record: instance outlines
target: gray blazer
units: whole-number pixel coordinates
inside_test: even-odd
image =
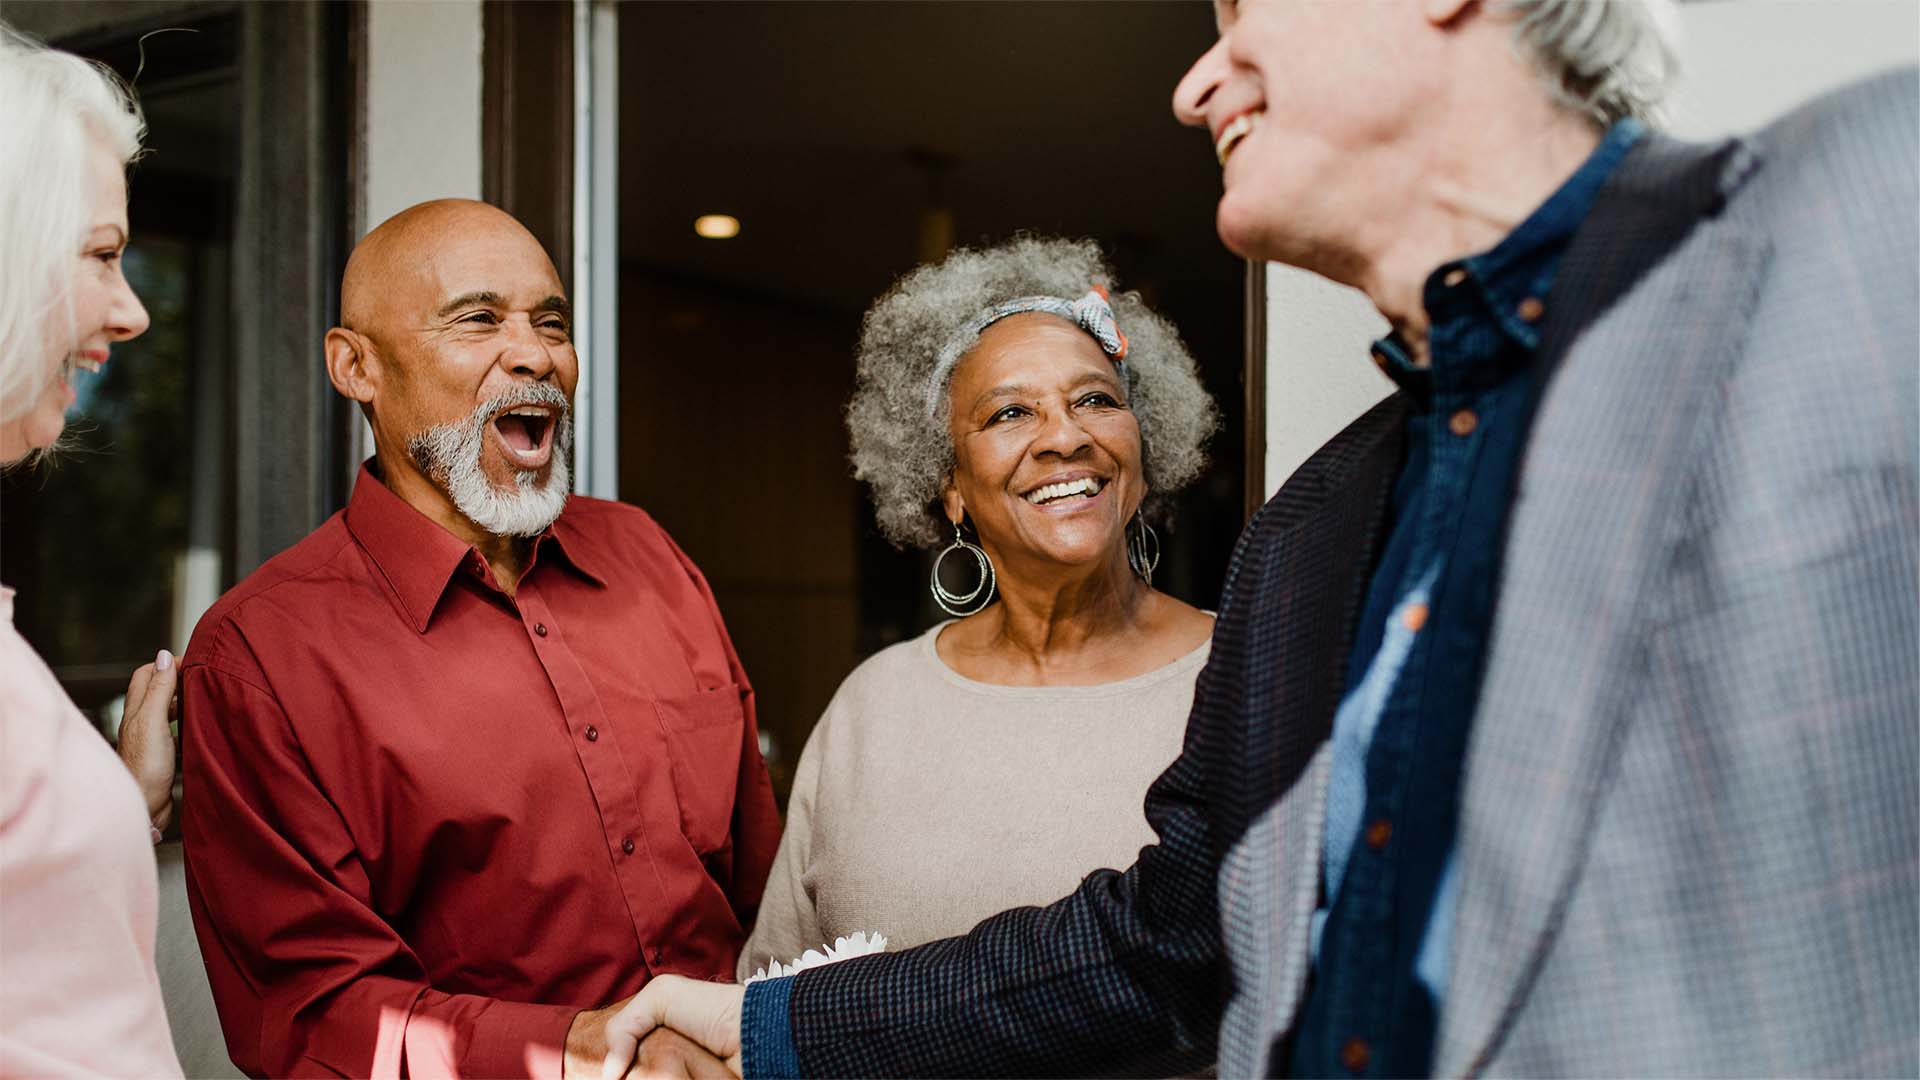
[[[1461,893],[1435,1062],[1439,1075],[1920,1075],[1920,596],[1916,510],[1920,192],[1920,81],[1907,69],[1806,105],[1752,138],[1700,147],[1653,135],[1621,164],[1565,258],[1542,348],[1556,365],[1519,474],[1489,659],[1466,765],[1459,842]],[[1223,1076],[1266,1071],[1266,1050],[1294,1021],[1307,971],[1306,926],[1316,895],[1325,785],[1324,750],[1297,790],[1274,807],[1273,844],[1251,833],[1233,860],[1273,861],[1270,898],[1222,895],[1228,952],[1263,994],[1237,994],[1220,1051]]]
[[[1541,329],[1545,388],[1517,478],[1492,639],[1466,765],[1458,843],[1461,888],[1435,1062],[1437,1073],[1536,1076],[1920,1075],[1920,419],[1920,73],[1908,69],[1838,92],[1745,139],[1696,146],[1653,135],[1623,160],[1564,256]],[[1059,903],[995,915],[964,937],[804,972],[792,984],[788,1015],[805,1075],[1103,1075],[1187,1067],[1216,1053],[1223,1077],[1260,1075],[1285,1065],[1276,1049],[1298,1020],[1321,865],[1328,734],[1367,568],[1400,452],[1402,406],[1396,397],[1368,412],[1300,468],[1250,524],[1236,549],[1181,756],[1149,790],[1146,815],[1160,837],[1126,872],[1099,871]]]

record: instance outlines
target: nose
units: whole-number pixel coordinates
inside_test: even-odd
[[[112,341],[125,341],[138,336],[146,331],[150,324],[150,314],[122,276],[118,281],[112,305],[109,309],[107,331]]]
[[[544,380],[551,377],[557,365],[552,346],[532,324],[531,318],[523,315],[514,315],[507,320],[507,332],[504,336],[504,345],[500,358],[500,366],[514,376]]]
[[[1208,128],[1205,109],[1214,93],[1223,80],[1228,69],[1226,36],[1222,36],[1204,53],[1194,63],[1176,86],[1173,97],[1173,111],[1180,122],[1189,126]]]
[[[1065,458],[1072,458],[1089,447],[1093,439],[1071,408],[1047,409],[1041,417],[1041,428],[1032,445],[1032,451],[1035,456],[1050,454]]]

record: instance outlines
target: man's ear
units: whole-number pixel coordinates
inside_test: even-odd
[[[1469,5],[1476,0],[1422,0],[1422,13],[1428,22],[1436,27],[1446,26],[1458,19]]]
[[[334,327],[327,332],[324,341],[325,362],[330,382],[340,394],[365,406],[370,405],[378,388],[380,368],[370,342],[363,335],[342,327]]]

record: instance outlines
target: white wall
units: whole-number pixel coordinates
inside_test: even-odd
[[[480,198],[482,177],[482,10],[480,0],[374,0],[368,5],[363,228],[370,229],[409,205],[439,197]]]
[[[1888,67],[1920,61],[1920,4],[1912,0],[1716,0],[1682,4],[1683,72],[1672,98],[1667,126],[1676,134],[1694,138],[1752,129],[1820,91]],[[1367,345],[1386,330],[1384,321],[1361,294],[1277,263],[1268,272],[1267,446],[1265,480],[1270,494],[1320,445],[1388,392],[1390,384],[1372,365]]]

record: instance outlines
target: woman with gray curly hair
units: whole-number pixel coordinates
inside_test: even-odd
[[[841,686],[800,757],[784,835],[740,974],[863,929],[902,947],[958,933],[1006,907],[1050,901],[1069,891],[1092,869],[1128,865],[1152,838],[1141,807],[1146,786],[1178,754],[1196,676],[1207,655],[1213,617],[1151,587],[1160,547],[1151,525],[1170,494],[1199,475],[1217,414],[1175,329],[1134,294],[1110,292],[1114,277],[1094,243],[1022,237],[994,247],[960,251],[905,276],[866,314],[848,419],[856,475],[870,484],[881,529],[897,544],[942,547],[929,588],[952,618],[863,662]]]

